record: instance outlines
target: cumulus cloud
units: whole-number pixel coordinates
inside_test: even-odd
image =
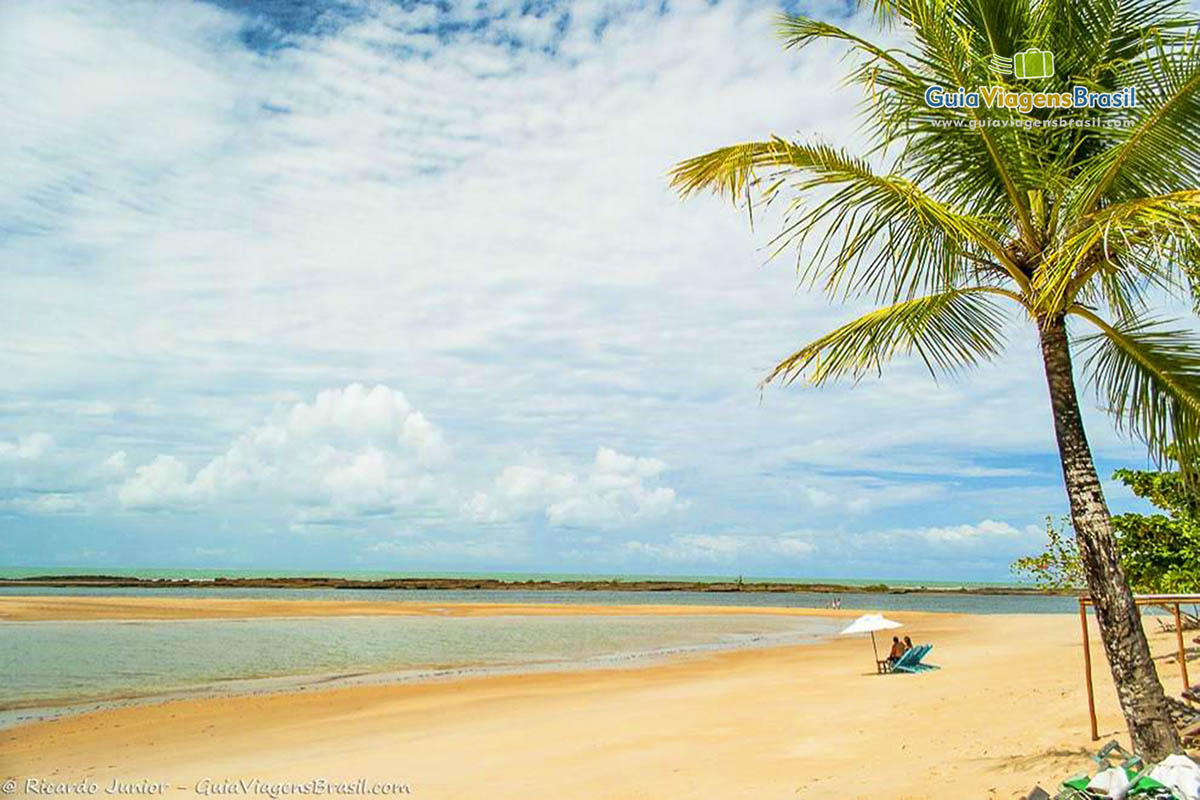
[[[939,561],[952,562],[967,568],[991,562],[1007,573],[1009,564],[1017,557],[1037,552],[1044,540],[1044,525],[1028,524],[1020,526],[992,519],[937,526],[897,527],[848,531],[837,537],[842,557],[856,564],[894,564],[905,567],[917,567],[917,571]]]
[[[670,487],[653,485],[667,465],[656,459],[623,455],[610,448],[600,447],[586,473],[560,472],[536,466],[512,465],[503,469],[490,493],[479,493],[471,501],[469,509],[476,519],[493,521],[535,511],[542,513],[551,525],[607,528],[653,521],[684,510],[687,506]]]
[[[161,454],[149,463],[138,467],[117,491],[120,501],[128,508],[160,508],[232,500],[284,501],[302,506],[318,506],[354,512],[369,510],[385,511],[431,499],[435,491],[433,472],[448,456],[441,431],[410,405],[402,393],[381,385],[369,390],[360,384],[322,391],[312,403],[302,402],[275,410],[265,421],[239,436],[225,451],[199,468],[193,476],[178,457]]]
[[[125,506],[135,508],[165,508],[188,501],[193,493],[188,477],[188,467],[177,458],[170,456],[158,456],[151,463],[137,467],[132,477],[119,487],[118,496]]]
[[[1026,534],[1040,534],[1042,529],[1032,525],[1020,530],[1008,523],[988,519],[976,524],[965,524],[954,526],[922,528],[917,531],[920,536],[931,542],[946,543],[980,542],[990,540],[1014,540]]]
[[[128,470],[129,466],[127,453],[122,450],[114,453],[104,460],[101,466],[102,470],[114,476],[123,476]]]
[[[96,502],[106,488],[124,475],[124,453],[118,452],[99,462],[91,449],[62,445],[52,436],[42,431],[19,436],[12,440],[0,440],[0,508],[13,513],[36,515],[49,515],[93,511],[105,504]]]
[[[0,440],[0,497],[5,489],[38,491],[53,487],[57,482],[60,487],[71,478],[66,475],[56,475],[57,468],[61,465],[64,455],[57,447],[53,437],[43,432],[35,432],[21,435],[12,440]]]
[[[453,518],[463,510],[476,521],[496,523],[517,520],[531,514],[543,515],[550,525],[606,528],[643,524],[687,507],[670,487],[655,485],[666,465],[658,459],[628,456],[602,446],[585,472],[556,472],[534,466],[510,465],[495,479],[492,493],[474,492],[458,470],[443,431],[410,405],[402,392],[380,385],[369,390],[361,384],[321,391],[314,400],[277,408],[266,420],[237,437],[227,449],[192,473],[179,457],[163,454],[140,466],[118,487],[116,495],[125,508],[145,510],[189,510],[222,502],[277,503],[291,507],[296,524],[320,524],[365,515],[411,519],[416,511]],[[109,459],[108,466],[125,464],[119,453]]]
[[[11,461],[33,461],[41,458],[49,452],[54,445],[54,439],[49,435],[38,431],[21,437],[15,441],[6,441],[0,440],[0,460]]]
[[[277,512],[302,526],[353,524],[363,517],[564,528],[662,525],[651,544],[669,547],[676,524],[717,532],[790,529],[795,520],[836,531],[852,516],[857,531],[946,526],[983,515],[1018,526],[1063,506],[1044,391],[1028,331],[1015,326],[1012,360],[957,384],[934,385],[911,364],[897,364],[883,383],[842,390],[756,393],[755,384],[777,359],[853,314],[796,289],[788,264],[761,270],[770,219],[748,232],[745,219],[710,197],[681,203],[664,183],[670,164],[717,146],[778,133],[854,145],[856,96],[830,81],[831,51],[783,52],[773,32],[774,0],[529,4],[518,0],[330,4],[311,14],[292,3],[7,2],[0,32],[0,219],[6,312],[0,320],[0,365],[7,379],[0,420],[0,496],[71,495],[94,514],[70,534],[78,552],[100,536],[119,554],[132,511],[180,509],[255,531],[273,526]],[[405,388],[373,406],[330,394],[323,409],[317,392],[353,381]],[[1094,417],[1089,431],[1103,458],[1137,456]],[[821,2],[815,10],[855,30],[868,28],[870,11]],[[533,559],[550,568],[565,551],[546,541]],[[58,547],[22,532],[31,559]],[[35,430],[54,438],[54,447],[26,459],[41,446],[21,439]]]

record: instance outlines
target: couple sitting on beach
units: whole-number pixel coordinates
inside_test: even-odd
[[[893,665],[908,651],[914,647],[910,637],[905,636],[902,642],[898,636],[894,636],[891,650],[887,659],[888,665]]]

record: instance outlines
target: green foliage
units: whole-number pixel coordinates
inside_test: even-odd
[[[1120,479],[1138,496],[1144,498],[1166,513],[1146,515],[1131,512],[1113,517],[1113,530],[1117,538],[1122,566],[1132,589],[1140,594],[1200,593],[1200,494],[1190,489],[1179,472],[1119,470],[1113,476]],[[1085,585],[1075,538],[1066,532],[1066,521],[1056,528],[1051,519],[1047,518],[1047,546],[1040,554],[1019,559],[1012,565],[1013,572],[1031,580],[1040,588],[1050,591],[1080,591]]]
[[[965,369],[1001,355],[1004,307],[1038,323],[1048,366],[1063,359],[1058,333],[1066,326],[1069,347],[1080,344],[1067,319],[1096,331],[1084,374],[1121,428],[1143,441],[1155,463],[1177,462],[1189,487],[1200,487],[1200,338],[1192,329],[1152,318],[1148,305],[1163,292],[1190,299],[1193,279],[1186,266],[1200,263],[1200,20],[1190,0],[872,0],[877,21],[893,28],[886,48],[830,23],[801,16],[784,16],[779,31],[788,49],[827,43],[846,51],[852,65],[847,79],[862,91],[867,152],[855,154],[814,141],[789,141],[776,136],[721,148],[683,161],[670,174],[681,196],[710,190],[748,208],[776,203],[783,216],[774,252],[794,250],[802,282],[840,302],[864,297],[883,307],[801,346],[777,365],[766,381],[858,379],[898,355],[919,355],[934,375]],[[1120,653],[1127,669],[1114,669],[1134,739],[1156,754],[1169,752],[1178,740],[1165,733],[1165,710],[1129,698],[1154,698],[1134,676],[1152,671],[1148,652],[1116,624],[1101,628],[1111,652]],[[1008,104],[929,104],[926,92],[1001,86],[1008,91],[1036,90],[1062,95],[1078,85],[1092,91],[1136,93],[1138,105],[1105,109],[1035,108],[1025,114]],[[1141,579],[1184,581],[1191,560],[1168,561],[1176,529],[1155,521],[1126,530],[1136,569]],[[1026,85],[992,73],[992,56],[1007,58],[1032,48],[1054,53],[1055,73]],[[1053,581],[1072,582],[1067,538],[1059,533],[1043,572]]]
[[[1003,344],[1002,315],[995,301],[985,293],[962,290],[942,293],[905,301],[873,311],[814,341],[782,362],[767,380],[781,374],[787,383],[803,372],[814,386],[848,374],[856,380],[871,372],[880,372],[883,364],[898,351],[917,354],[932,372],[953,372],[957,367],[988,359],[999,351]]]
[[[1012,564],[1012,572],[1033,581],[1040,589],[1058,592],[1077,592],[1083,589],[1086,583],[1074,536],[1067,531],[1068,520],[1064,520],[1056,527],[1051,516],[1046,518],[1047,544],[1043,552],[1036,555],[1020,558]]]
[[[1200,19],[1185,0],[874,0],[877,18],[898,45],[885,48],[833,24],[803,16],[782,16],[778,32],[789,50],[824,42],[846,51],[850,61],[848,82],[861,88],[863,127],[871,144],[859,155],[816,141],[792,141],[777,136],[723,147],[683,161],[671,173],[671,183],[682,196],[708,190],[754,210],[772,204],[781,210],[781,228],[773,240],[774,253],[794,251],[802,282],[840,301],[866,297],[882,307],[805,344],[780,362],[766,381],[860,379],[896,356],[919,356],[934,375],[953,373],[1001,355],[1006,306],[1027,319],[1073,318],[1095,330],[1094,336],[1073,341],[1089,350],[1084,373],[1122,430],[1143,441],[1156,464],[1167,463],[1169,442],[1189,483],[1200,477],[1200,340],[1191,329],[1151,317],[1146,304],[1158,291],[1189,299],[1200,282],[1200,122]],[[1065,93],[1078,84],[1094,91],[1136,90],[1139,106],[1102,109],[1040,108],[1025,114],[1004,106],[931,107],[926,101],[927,88],[995,87]],[[1031,47],[1055,54],[1054,75],[1027,83],[990,71],[991,55],[1010,57]]]
[[[1119,470],[1116,474],[1135,494],[1148,500],[1167,514],[1144,515],[1128,513],[1113,517],[1113,527],[1119,541],[1122,563],[1131,585],[1138,591],[1148,593],[1200,593],[1200,513],[1200,495],[1188,489],[1178,472]]]
[[[1193,451],[1197,444],[1189,443],[1185,454],[1179,444],[1171,446],[1171,436],[1178,431],[1200,430],[1200,406],[1192,395],[1192,387],[1200,382],[1200,345],[1183,329],[1172,330],[1147,317],[1112,326],[1083,340],[1083,348],[1090,353],[1084,365],[1119,427],[1135,432],[1156,452],[1169,453],[1190,463],[1200,463]]]

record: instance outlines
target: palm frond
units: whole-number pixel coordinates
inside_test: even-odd
[[[997,126],[992,123],[1015,116],[1013,111],[970,106],[958,109],[950,116],[970,126],[949,128],[940,123],[942,115],[929,115],[922,90],[920,96],[908,95],[903,98],[902,111],[889,110],[895,117],[883,131],[911,137],[904,162],[923,185],[955,186],[955,202],[977,211],[1002,206],[1015,221],[1017,234],[1029,247],[1035,247],[1036,235],[1026,193],[1039,185],[1040,164],[1029,144],[1029,136],[1020,126]],[[985,65],[992,51],[986,35],[972,26],[972,18],[961,11],[963,0],[912,0],[904,6],[904,15],[910,25],[924,84],[936,84],[952,92],[956,88],[986,85],[995,80]],[[1006,14],[1012,24],[1019,24],[1019,14]]]
[[[1186,2],[1179,0],[1041,0],[1031,20],[1032,37],[1055,54],[1056,70],[1076,81],[1086,81],[1098,87],[1114,88],[1112,84],[1122,66],[1140,60],[1160,41],[1172,47],[1194,33],[1195,24]]]
[[[1171,321],[1158,321],[1143,317],[1111,325],[1089,310],[1076,305],[1069,312],[1091,322],[1101,332],[1081,339],[1080,346],[1086,357],[1084,368],[1099,399],[1113,416],[1118,427],[1146,443],[1150,456],[1160,463],[1176,458],[1186,473],[1194,474],[1200,465],[1200,376],[1200,338],[1191,330],[1170,327]]]
[[[1018,284],[1025,281],[998,240],[1004,228],[986,219],[953,211],[901,176],[876,174],[867,162],[824,144],[802,144],[775,138],[769,141],[733,145],[682,162],[671,172],[671,184],[683,197],[705,189],[735,199],[745,197],[751,202],[770,203],[785,186],[795,192],[781,233],[772,241],[777,253],[795,246],[803,281],[843,296],[868,295],[885,302],[956,286],[971,256],[985,256]],[[809,203],[803,199],[817,188],[829,190]],[[805,246],[811,236],[816,244],[803,262]]]
[[[856,382],[871,373],[880,373],[883,365],[898,354],[917,354],[935,377],[975,365],[999,355],[1004,343],[1002,331],[1004,315],[992,296],[1000,293],[986,287],[955,290],[904,301],[871,312],[811,342],[782,361],[765,380],[763,384],[778,380],[788,385],[802,376],[815,386],[849,375]]]
[[[1057,248],[1046,254],[1034,282],[1038,295],[1038,307],[1050,313],[1076,302],[1089,302],[1103,297],[1110,307],[1117,308],[1129,295],[1137,280],[1174,292],[1187,284],[1182,269],[1200,250],[1200,190],[1192,189],[1164,195],[1137,198],[1107,206],[1075,222],[1072,230]],[[1088,285],[1098,278],[1091,293]]]
[[[1174,192],[1195,187],[1195,175],[1200,174],[1200,90],[1200,34],[1168,45],[1160,40],[1152,51],[1117,68],[1121,85],[1135,88],[1139,105],[1107,115],[1105,127],[1094,132],[1106,146],[1083,163],[1067,194],[1078,199],[1078,214],[1085,215],[1104,203]]]
[[[1029,0],[1009,0],[1003,3],[992,0],[965,0],[951,4],[951,10],[955,23],[962,29],[978,33],[967,42],[977,59],[989,59],[993,55],[1007,55],[1017,52],[1028,39],[1033,8]]]
[[[871,61],[882,61],[904,74],[915,77],[911,70],[898,57],[900,51],[882,48],[861,37],[833,24],[801,15],[781,14],[777,19],[776,30],[787,49],[800,49],[819,41],[839,41],[850,45],[854,51],[866,56]]]

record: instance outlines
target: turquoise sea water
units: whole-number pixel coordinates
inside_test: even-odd
[[[654,616],[634,614],[618,616],[360,617],[229,620],[0,622],[0,725],[101,704],[184,694],[255,691],[304,686],[331,681],[413,680],[491,670],[517,671],[614,665],[698,650],[818,641],[835,633],[846,621],[821,618],[739,615]],[[0,595],[158,596],[453,603],[467,602],[827,608],[834,595],[804,592],[771,593],[476,590],[378,590],[120,587],[110,588],[0,587]],[[969,613],[1073,613],[1078,609],[1074,597],[971,595],[934,591],[902,593],[848,593],[840,595],[841,608],[875,611],[912,610]],[[147,578],[296,577],[306,573],[288,571],[0,568],[0,577],[63,574],[104,574]],[[358,578],[435,577],[427,574],[348,572],[334,574]],[[607,578],[613,576],[491,574],[484,576],[518,580],[533,578]],[[687,580],[729,580],[729,576],[688,576]],[[623,576],[627,581],[657,576]],[[464,577],[443,572],[436,577]]]
[[[83,704],[202,692],[252,691],[335,681],[419,679],[485,670],[521,670],[618,665],[656,657],[713,649],[813,642],[834,634],[844,620],[760,615],[701,615],[665,616],[640,615],[608,616],[378,617],[326,617],[217,620],[0,622],[0,725]]]

